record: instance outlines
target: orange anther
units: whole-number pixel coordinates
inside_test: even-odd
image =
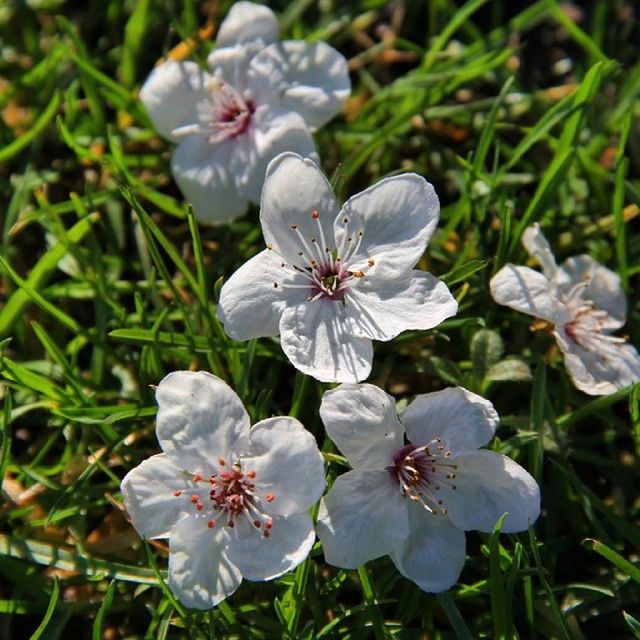
[[[319,218],[319,213],[317,210],[313,210],[311,213],[311,217],[312,219],[316,219]]]

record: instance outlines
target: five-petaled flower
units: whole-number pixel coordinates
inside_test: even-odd
[[[138,532],[147,539],[169,537],[169,587],[186,606],[201,609],[211,608],[236,590],[243,576],[251,580],[270,580],[297,566],[308,554],[315,538],[313,523],[308,510],[319,498],[325,486],[323,460],[312,435],[293,417],[277,417],[261,421],[249,430],[249,418],[238,396],[219,378],[204,372],[177,371],[166,376],[157,387],[157,436],[164,453],[154,455],[129,472],[121,484],[126,507]]]
[[[324,42],[285,41],[277,42],[278,24],[275,14],[266,7],[248,2],[238,2],[232,6],[218,33],[217,47],[208,57],[209,71],[203,70],[195,62],[168,60],[154,70],[141,88],[140,96],[160,134],[179,144],[173,154],[171,167],[174,178],[200,221],[211,224],[222,224],[245,213],[249,201],[258,202],[267,164],[281,151],[292,150],[306,156],[316,156],[310,129],[318,127],[335,115],[351,91],[345,58]]]
[[[585,254],[568,258],[558,267],[549,245],[537,225],[525,229],[522,240],[527,252],[540,262],[543,274],[524,266],[507,264],[491,279],[490,287],[493,298],[498,303],[547,321],[553,324],[553,334],[565,358],[566,367],[576,387],[589,395],[607,395],[640,379],[640,357],[636,349],[622,338],[610,334],[624,325],[626,317],[626,300],[618,275]]]
[[[406,329],[430,329],[457,312],[457,304],[445,284],[426,272],[413,269],[435,229],[439,215],[439,202],[432,186],[417,174],[404,174],[385,179],[361,193],[352,197],[340,208],[329,183],[314,163],[293,153],[283,153],[270,163],[262,192],[260,218],[267,249],[256,255],[238,270],[222,288],[218,313],[230,337],[240,340],[280,334],[283,351],[296,368],[323,381],[353,382],[363,380],[369,375],[373,358],[372,339],[388,341]]]
[[[455,583],[463,567],[465,558],[465,530],[491,531],[501,516],[506,513],[502,531],[513,532],[526,529],[539,515],[540,499],[538,484],[523,468],[509,458],[492,451],[477,449],[492,439],[499,417],[488,401],[462,388],[453,388],[418,396],[398,419],[393,398],[375,386],[345,384],[324,394],[320,411],[327,433],[354,468],[338,477],[321,503],[317,530],[328,563],[345,568],[355,568],[372,559],[388,554],[401,573],[427,592],[442,592]]]

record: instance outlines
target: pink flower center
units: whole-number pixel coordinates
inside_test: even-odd
[[[211,82],[212,100],[213,107],[211,116],[209,141],[214,143],[235,137],[245,132],[250,124],[255,108],[251,101],[243,99],[239,92],[229,85],[219,80],[215,79]]]
[[[276,499],[274,494],[268,493],[261,497],[257,494],[255,485],[256,471],[250,471],[243,473],[240,463],[229,465],[222,457],[218,461],[219,471],[208,478],[204,478],[199,474],[194,475],[192,479],[195,485],[193,494],[188,497],[196,512],[214,516],[207,520],[207,526],[212,529],[219,523],[230,528],[235,528],[239,518],[246,519],[254,529],[261,530],[263,538],[269,537],[274,522],[261,508],[262,502],[271,503]],[[174,496],[179,497],[183,495],[183,491],[175,491]]]
[[[393,464],[385,468],[397,482],[402,495],[418,502],[431,514],[446,514],[447,512],[440,494],[441,488],[446,487],[452,490],[458,489],[454,483],[458,466],[450,461],[451,453],[443,444],[441,438],[435,438],[425,445],[417,445],[409,444],[397,451],[393,458]]]

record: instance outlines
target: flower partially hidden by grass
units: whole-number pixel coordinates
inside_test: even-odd
[[[125,504],[137,531],[146,539],[169,538],[169,587],[186,606],[201,609],[210,608],[234,592],[244,577],[251,580],[271,580],[295,567],[307,557],[315,538],[312,520],[307,510],[319,499],[325,485],[323,460],[312,435],[293,417],[277,417],[261,421],[249,430],[249,418],[238,396],[219,378],[204,372],[177,371],[166,376],[157,387],[157,436],[164,453],[154,455],[129,472],[121,483]]]
[[[536,224],[523,232],[523,243],[526,249],[541,265],[543,274],[527,267],[507,264],[491,279],[490,287],[493,298],[498,303],[552,323],[554,336],[560,349],[564,353],[566,367],[576,387],[589,395],[607,395],[640,379],[640,357],[636,349],[623,338],[609,334],[625,325],[627,304],[619,276],[585,254],[568,258],[558,267],[549,245]]]
[[[309,128],[319,127],[336,114],[351,91],[346,61],[342,55],[324,42],[285,41],[277,42],[278,23],[275,14],[266,7],[247,2],[238,2],[232,7],[218,34],[217,47],[208,57],[209,70],[203,70],[195,62],[168,60],[157,67],[142,86],[140,96],[160,134],[178,144],[171,161],[172,174],[186,198],[193,206],[197,219],[210,224],[225,223],[245,213],[249,201],[258,202],[268,162],[281,152],[291,150],[306,156],[317,156]]]
[[[388,554],[400,572],[427,592],[442,592],[455,583],[463,567],[465,558],[465,530],[490,531],[506,512],[502,530],[509,533],[524,530],[538,517],[540,510],[539,487],[531,475],[511,459],[492,451],[477,450],[493,437],[499,418],[490,402],[460,387],[418,396],[398,419],[393,398],[372,384],[345,384],[323,395],[320,413],[328,434],[354,469],[338,477],[321,503],[317,528],[327,563],[344,568],[355,568],[368,561]]]
[[[313,162],[292,153],[283,153],[269,165],[262,195],[260,216],[267,249],[254,257],[237,271],[222,288],[218,313],[228,335],[239,340],[280,334],[283,351],[297,369],[322,381],[354,382],[365,379],[370,373],[373,355],[372,340],[388,341],[407,329],[431,329],[457,312],[457,304],[445,284],[430,274],[412,268],[423,253],[438,221],[440,204],[431,184],[417,174],[404,174],[385,179],[349,200],[340,208],[329,183]]]

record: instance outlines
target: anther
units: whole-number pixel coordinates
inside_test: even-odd
[[[192,495],[190,499],[193,504],[195,504],[199,502],[199,496],[197,495]]]
[[[297,230],[298,226],[299,225],[293,224],[291,226],[292,231],[293,230]]]
[[[193,482],[200,482],[202,479],[202,475],[198,473],[195,473],[193,477]]]
[[[274,282],[273,285],[274,288],[278,288],[278,283],[276,282]]]
[[[268,244],[266,246],[268,250],[273,250],[273,245],[270,243],[266,243]]]
[[[173,492],[173,495],[176,497],[180,497],[182,494],[183,493],[182,490],[177,490]]]
[[[271,493],[267,493],[265,497],[267,501],[268,502],[270,503],[274,501],[275,499],[275,494]]]
[[[226,462],[224,458],[220,457],[218,460],[219,465],[221,466],[225,466],[226,464]]]
[[[367,261],[368,266],[374,266],[375,262],[375,260],[371,258],[370,257]]]
[[[199,512],[200,511],[204,508],[204,505],[200,502],[196,504],[196,508]]]
[[[313,210],[311,213],[311,217],[312,219],[316,219],[319,217],[319,213],[317,210]]]
[[[256,477],[256,472],[255,470],[251,470],[246,473],[247,477],[251,478],[252,479]]]
[[[216,524],[216,521],[214,520],[209,520],[207,524],[208,528],[214,528]]]

